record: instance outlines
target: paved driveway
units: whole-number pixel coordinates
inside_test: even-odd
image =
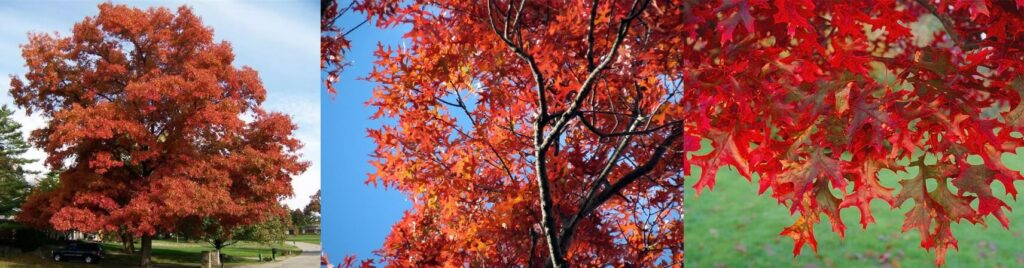
[[[296,267],[300,268],[303,267],[320,268],[320,262],[321,246],[315,244],[300,242],[294,242],[294,245],[302,250],[302,253],[298,256],[290,257],[282,261],[257,265],[241,266],[248,268],[291,268]]]

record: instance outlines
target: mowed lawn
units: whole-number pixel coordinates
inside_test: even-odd
[[[286,240],[289,241],[293,241],[309,243],[318,245],[321,244],[321,238],[320,234],[305,234],[303,235],[299,235],[291,236]]]
[[[211,244],[202,242],[196,243],[179,242],[162,240],[153,240],[153,262],[160,267],[198,267],[202,259],[201,252],[212,250]],[[272,247],[248,242],[240,242],[236,244],[223,249],[222,253],[228,256],[225,260],[227,266],[243,265],[257,263],[260,254],[269,259]],[[37,253],[24,253],[4,258],[0,256],[0,267],[100,267],[95,265],[87,265],[77,260],[59,263],[53,262],[47,255],[45,259]],[[102,245],[109,256],[101,262],[101,267],[133,267],[139,264],[139,253],[128,255],[121,252],[121,245],[117,243],[104,243]],[[297,253],[300,249],[286,243],[273,247],[278,249],[278,260],[283,259],[281,251],[293,251]],[[142,247],[137,244],[136,248],[137,252]],[[49,248],[45,251],[48,255]]]
[[[901,232],[904,216],[914,203],[909,200],[903,207],[893,210],[885,201],[874,201],[871,206],[876,222],[863,229],[860,224],[860,212],[855,208],[844,209],[841,216],[847,227],[845,240],[833,232],[827,218],[822,214],[822,222],[816,226],[815,236],[818,242],[818,254],[808,246],[804,247],[800,255],[793,257],[794,240],[778,234],[786,227],[792,224],[797,218],[770,196],[770,190],[763,195],[757,195],[757,177],[752,184],[741,176],[732,167],[720,169],[714,191],[703,190],[699,198],[692,189],[701,170],[694,167],[693,176],[687,178],[686,215],[686,263],[688,267],[934,267],[934,251],[929,252],[920,247],[920,235],[915,231]],[[952,250],[947,254],[945,267],[1024,267],[1024,200],[1011,200],[999,182],[994,184],[993,192],[1015,210],[1006,214],[1010,220],[1010,230],[1004,229],[994,217],[987,217],[988,228],[963,221],[953,226],[953,234],[959,241],[959,251]],[[916,168],[908,168],[908,172],[894,173],[885,169],[880,174],[882,185],[899,190],[898,180],[916,175]],[[1020,170],[1024,165],[1024,158],[1014,155],[1005,155],[1004,160],[1011,169]],[[1024,182],[1018,181],[1015,185],[1019,192],[1024,192]],[[978,207],[976,199],[971,206]]]

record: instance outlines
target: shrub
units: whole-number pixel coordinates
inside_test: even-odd
[[[48,242],[48,238],[46,236],[44,232],[37,230],[29,228],[23,228],[15,230],[14,239],[12,245],[13,247],[18,248],[23,252],[27,252],[35,250],[44,245]]]

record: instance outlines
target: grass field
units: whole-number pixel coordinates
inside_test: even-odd
[[[211,250],[212,246],[207,243],[179,243],[174,241],[154,240],[153,245],[153,262],[162,267],[197,267],[201,261],[201,252]],[[271,254],[271,247],[249,242],[241,242],[223,249],[222,253],[227,255],[226,265],[230,266],[256,263],[260,254],[268,258]],[[56,263],[49,259],[49,256],[41,256],[31,253],[24,253],[5,258],[0,258],[0,267],[99,267],[95,265],[87,265],[79,261]],[[119,243],[104,243],[102,245],[109,255],[101,264],[102,267],[133,267],[138,265],[139,261],[138,253],[132,255],[128,255],[121,252],[121,247]],[[278,253],[280,258],[282,250],[299,251],[299,249],[286,243],[274,247],[279,249]],[[49,252],[48,248],[43,252]],[[141,247],[136,245],[137,250]]]
[[[310,243],[315,244],[321,244],[321,236],[318,234],[306,234],[304,235],[299,235],[291,236],[286,240],[289,241],[293,241]]]
[[[689,177],[686,200],[686,265],[691,268],[698,267],[934,267],[934,254],[920,247],[920,235],[915,231],[901,232],[904,216],[913,204],[910,200],[903,207],[893,210],[883,201],[873,201],[872,212],[877,221],[865,230],[860,226],[860,212],[854,208],[845,209],[841,215],[847,226],[845,241],[832,231],[826,216],[816,227],[815,236],[818,241],[818,255],[807,245],[798,257],[792,255],[794,240],[778,235],[782,230],[793,223],[797,217],[789,215],[788,210],[770,197],[770,191],[757,196],[756,176],[754,183],[748,182],[731,167],[719,170],[715,191],[704,190],[698,198],[691,189],[697,178]],[[965,221],[952,227],[953,233],[959,241],[959,251],[949,250],[945,267],[1024,267],[1024,200],[1015,201],[1005,194],[1001,184],[995,183],[993,192],[1015,210],[1006,214],[1010,220],[1010,229],[1006,230],[992,217],[987,218],[988,228]],[[897,179],[906,178],[911,174],[883,171],[880,175],[883,185],[899,190]],[[1024,157],[1008,156],[1003,158],[1012,169],[1019,170],[1024,166]],[[1024,181],[1015,183],[1016,189],[1024,189]],[[694,168],[693,174],[700,174],[699,168]],[[971,206],[977,207],[977,200]]]

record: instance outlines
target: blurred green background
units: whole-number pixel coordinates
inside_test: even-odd
[[[780,232],[797,218],[770,196],[770,190],[763,195],[757,195],[757,176],[751,184],[731,167],[720,168],[714,191],[703,190],[698,198],[692,188],[701,171],[695,167],[687,178],[687,191],[685,206],[686,254],[685,265],[689,267],[934,267],[934,251],[927,251],[920,247],[920,235],[915,231],[901,232],[904,215],[913,205],[912,200],[895,210],[882,200],[872,201],[872,212],[877,221],[864,230],[860,224],[860,212],[854,207],[844,209],[841,215],[847,227],[845,240],[833,232],[826,216],[822,215],[822,221],[815,227],[815,236],[818,241],[818,254],[806,245],[799,256],[792,255],[794,241],[788,237],[780,236]],[[1004,229],[994,217],[986,217],[987,227],[963,221],[953,225],[953,233],[959,242],[959,251],[949,249],[944,267],[1024,267],[1024,200],[1014,200],[1006,194],[1000,182],[993,183],[993,192],[1015,210],[1007,213],[1010,223],[1010,230]],[[907,168],[908,172],[894,173],[885,169],[880,174],[882,185],[899,190],[898,180],[916,175],[916,168]],[[1004,155],[1003,159],[1010,168],[1020,171],[1024,166],[1024,150],[1018,149],[1017,155]],[[1024,182],[1018,181],[1015,186],[1024,196]],[[976,199],[971,206],[977,208]]]

